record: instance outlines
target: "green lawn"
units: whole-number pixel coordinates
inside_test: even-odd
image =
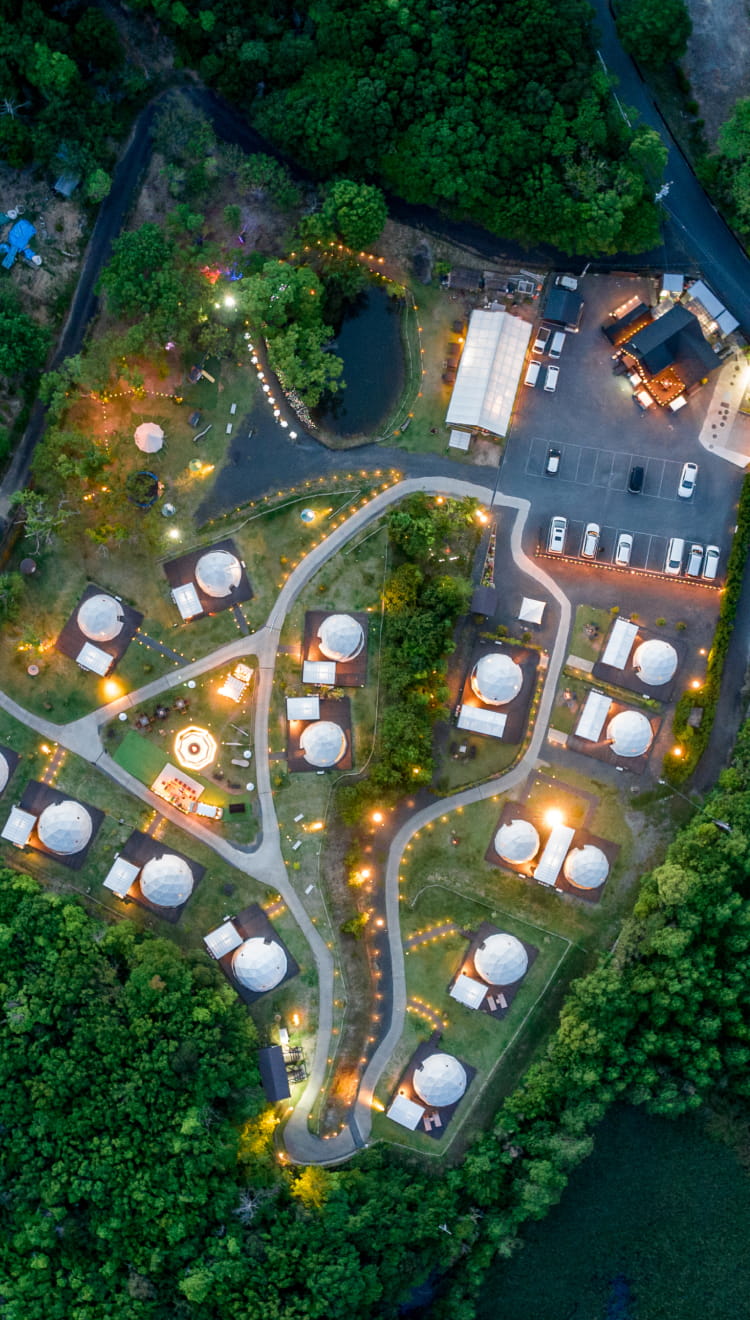
[[[389,441],[410,452],[435,452],[441,454],[446,453],[449,434],[445,424],[445,418],[453,387],[442,382],[442,378],[448,345],[458,337],[451,329],[453,320],[462,318],[459,305],[450,299],[447,291],[437,285],[415,286],[414,293],[418,315],[417,324],[421,329],[412,348],[413,354],[421,348],[424,374],[414,399],[408,410],[411,415],[406,432],[395,429]]]
[[[579,605],[576,609],[573,628],[569,646],[569,652],[582,658],[593,662],[597,660],[612,622],[613,617],[609,610],[594,607],[587,605]],[[585,630],[587,625],[593,624],[599,629],[598,634],[593,638],[588,637]]]

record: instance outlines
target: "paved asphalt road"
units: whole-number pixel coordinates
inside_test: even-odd
[[[601,34],[599,50],[606,67],[618,79],[617,96],[626,109],[634,108],[642,121],[657,129],[669,150],[665,179],[670,185],[670,191],[663,205],[670,222],[665,228],[666,250],[678,252],[683,245],[700,268],[706,280],[739,320],[746,333],[750,333],[750,260],[708,198],[668,130],[633,62],[620,45],[608,0],[593,0],[597,24]]]

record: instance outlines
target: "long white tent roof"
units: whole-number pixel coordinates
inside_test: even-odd
[[[529,323],[502,310],[488,311],[479,309],[472,312],[465,344],[446,417],[447,426],[479,427],[499,436],[507,434],[516,394],[522,373],[531,331]]]

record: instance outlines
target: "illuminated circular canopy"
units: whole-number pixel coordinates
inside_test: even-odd
[[[158,906],[169,907],[176,907],[186,902],[192,892],[194,883],[191,869],[185,860],[175,854],[167,853],[147,861],[138,879],[143,896]]]
[[[240,584],[242,568],[241,563],[236,556],[225,550],[208,551],[198,559],[195,569],[195,578],[198,585],[205,594],[214,598],[221,598],[230,594]]]
[[[607,729],[607,737],[611,741],[613,753],[623,757],[636,757],[644,754],[652,743],[653,733],[650,723],[644,715],[634,710],[625,710],[617,714],[609,723]]]
[[[609,874],[609,862],[603,851],[594,845],[585,845],[571,850],[565,860],[563,869],[566,879],[577,888],[589,890],[598,888],[603,884]]]
[[[112,596],[101,593],[90,597],[82,603],[77,612],[77,623],[82,633],[93,642],[107,642],[119,635],[123,627],[124,617],[119,602]]]
[[[134,434],[135,443],[141,452],[150,453],[158,452],[162,448],[164,441],[164,431],[158,424],[146,422],[139,425]]]
[[[522,943],[515,937],[508,933],[499,933],[488,936],[479,947],[474,956],[475,967],[480,976],[490,985],[509,986],[520,980],[524,975],[528,967],[528,954]]]
[[[175,756],[183,768],[195,770],[204,769],[214,762],[217,752],[217,744],[211,733],[206,729],[196,726],[190,726],[178,732],[175,738],[174,748]]]
[[[481,658],[475,667],[471,679],[471,687],[480,700],[489,705],[503,705],[513,700],[519,693],[523,682],[523,671],[510,655],[503,653],[491,653]]]
[[[72,800],[65,801],[47,806],[42,812],[37,821],[37,834],[42,844],[51,851],[63,855],[73,855],[83,850],[90,841],[94,829],[90,814],[83,805]]]
[[[417,1094],[426,1104],[437,1107],[454,1105],[463,1095],[467,1085],[467,1078],[464,1066],[453,1056],[442,1052],[429,1055],[415,1070],[413,1076],[413,1086]]]
[[[667,683],[674,675],[677,669],[678,659],[675,649],[670,643],[660,639],[649,639],[638,646],[633,657],[633,664],[642,681],[649,686],[658,686]]]
[[[495,849],[498,855],[506,861],[521,864],[529,862],[536,854],[540,845],[540,840],[538,832],[533,824],[529,821],[517,818],[500,827],[495,836]]]
[[[361,624],[349,614],[334,614],[327,617],[321,624],[318,631],[321,652],[329,659],[338,662],[350,661],[360,654],[364,645],[364,631]]]
[[[330,767],[338,763],[347,751],[347,736],[339,725],[331,721],[320,720],[307,726],[300,735],[300,745],[304,758],[309,764],[322,768]]]
[[[232,962],[232,970],[238,981],[249,990],[260,993],[273,989],[283,980],[288,966],[286,954],[280,944],[270,938],[254,937],[243,942],[233,955]]]
[[[4,754],[0,751],[0,792],[2,792],[7,785],[10,775],[10,768],[7,760]]]

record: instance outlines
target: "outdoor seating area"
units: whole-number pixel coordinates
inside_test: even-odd
[[[506,801],[485,855],[486,861],[526,880],[533,881],[589,903],[599,903],[607,880],[619,852],[619,845],[595,835],[583,825],[566,823],[563,812],[555,808],[538,811],[530,808],[527,802]]]
[[[171,589],[171,595],[183,621],[188,622],[205,615],[212,615],[252,599],[253,591],[243,562],[233,541],[226,539],[208,548],[204,547],[164,564],[164,570]]]
[[[485,921],[472,936],[467,952],[448,990],[451,998],[470,1010],[481,1011],[499,1019],[505,1017],[528,970],[538,955],[539,949]]]
[[[438,1141],[443,1136],[477,1071],[470,1065],[439,1049],[438,1040],[434,1037],[429,1041],[419,1045],[400,1078],[386,1114],[394,1122],[412,1131],[422,1131]]]
[[[243,1002],[250,1005],[269,992],[276,989],[299,974],[300,968],[259,904],[252,904],[234,917],[226,920],[203,938],[206,950],[220,965],[223,973]]]
[[[468,732],[484,734],[511,743],[520,743],[525,732],[540,658],[538,650],[504,643],[481,643],[474,650],[464,682],[457,713],[457,727]]]
[[[83,865],[104,818],[104,812],[89,804],[80,802],[41,781],[31,780],[26,785],[19,805],[14,805],[1,833],[0,837],[22,850],[28,847],[36,852],[48,856],[71,870],[79,870]]]
[[[94,585],[90,584],[54,643],[57,650],[75,661],[82,670],[92,672],[102,677],[110,673],[122,658],[143,621],[143,615],[126,604],[122,600]]]
[[[103,886],[125,903],[133,902],[173,924],[178,921],[187,902],[205,874],[205,868],[174,848],[167,848],[153,835],[134,830],[115,858],[103,882]]]
[[[287,720],[287,735],[286,756],[289,770],[293,772],[322,772],[329,769],[351,769],[354,763],[353,758],[351,706],[349,698],[327,699],[312,697],[287,698],[286,708]]]

